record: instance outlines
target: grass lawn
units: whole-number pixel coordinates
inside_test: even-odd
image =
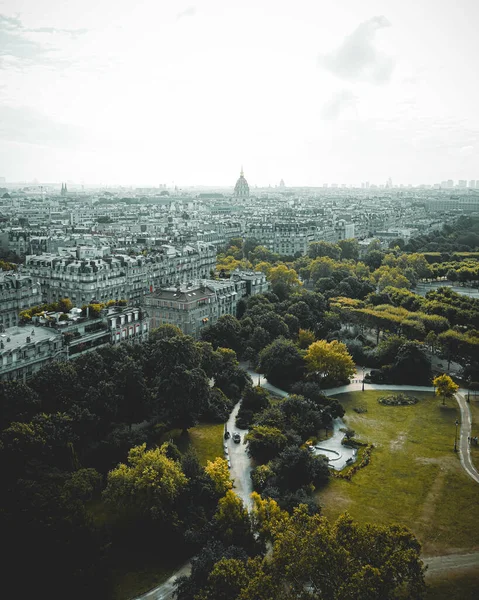
[[[428,590],[424,600],[476,600],[478,596],[479,584],[479,570],[467,570],[469,571],[460,572],[443,576],[438,576],[427,580],[428,586]]]
[[[181,563],[171,565],[169,568],[162,564],[148,564],[148,557],[142,555],[143,561],[135,569],[130,563],[125,570],[120,570],[114,574],[114,587],[112,591],[112,596],[113,600],[130,600],[135,597],[152,589],[168,579],[181,565]]]
[[[318,499],[324,507],[323,514],[333,520],[346,510],[358,521],[383,524],[400,523],[410,527],[421,541],[425,556],[479,549],[479,520],[477,516],[477,502],[479,486],[465,474],[458,457],[453,451],[455,428],[454,422],[459,416],[459,409],[456,402],[451,401],[445,406],[431,393],[410,392],[421,400],[414,406],[381,406],[376,399],[390,392],[366,390],[336,396],[346,409],[345,422],[356,431],[357,439],[375,444],[369,465],[355,474],[351,481],[332,479],[325,488],[318,493]],[[367,413],[358,414],[351,409],[359,404],[367,406]]]
[[[193,446],[198,456],[201,465],[206,466],[208,460],[213,460],[218,457],[224,458],[223,440],[224,428],[224,424],[206,424],[202,423],[190,429],[185,436],[179,428],[168,432],[162,436],[161,443],[172,439],[181,452],[185,452],[189,446]]]

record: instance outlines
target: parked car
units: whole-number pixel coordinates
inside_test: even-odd
[[[241,439],[241,438],[240,434],[236,432],[236,433],[233,434],[233,441],[236,443],[240,443]]]

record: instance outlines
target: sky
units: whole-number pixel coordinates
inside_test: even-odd
[[[394,183],[434,183],[449,179],[479,179],[479,79],[477,75],[479,0],[199,0],[0,0],[0,175],[10,181],[71,182],[132,185],[234,185],[242,165],[250,186],[277,185],[282,178],[287,185],[358,184],[366,180],[379,184],[391,177]]]

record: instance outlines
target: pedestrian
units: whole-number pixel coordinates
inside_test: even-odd
[[[471,442],[471,439],[469,435],[468,437],[468,444],[472,443]]]

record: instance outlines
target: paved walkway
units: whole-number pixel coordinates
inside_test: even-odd
[[[252,467],[251,460],[247,453],[247,446],[244,442],[244,437],[247,433],[247,430],[242,430],[237,428],[235,422],[240,406],[240,402],[238,402],[231,413],[226,426],[231,435],[228,440],[224,440],[225,454],[225,458],[229,461],[230,471],[230,476],[234,485],[234,491],[241,499],[248,510],[251,510],[253,505],[251,497],[253,490],[251,475]],[[241,443],[235,443],[232,438],[235,432],[239,433],[241,437]]]
[[[479,484],[479,474],[472,461],[470,453],[470,448],[468,439],[471,435],[472,422],[470,409],[465,397],[467,390],[460,389],[458,393],[455,396],[460,408],[461,416],[461,420],[460,435],[458,447],[460,460],[463,467],[468,475]]]

